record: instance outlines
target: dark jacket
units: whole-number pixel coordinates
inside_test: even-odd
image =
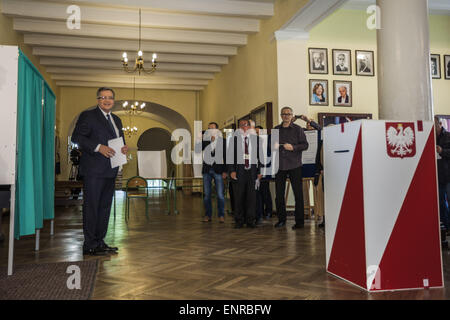
[[[438,176],[439,184],[445,184],[450,183],[450,132],[447,132],[443,127],[441,132],[437,139],[436,143],[443,149],[440,155],[442,159],[438,159],[437,162],[438,172]]]
[[[288,143],[292,145],[294,150],[290,151],[286,150],[283,146],[280,146],[279,159],[279,170],[289,170],[297,168],[302,166],[302,151],[308,149],[309,145],[306,138],[303,128],[293,123],[291,123],[288,127],[284,128],[281,124],[274,128],[279,130],[279,143],[282,144]]]
[[[238,148],[240,149],[240,153],[243,154],[242,145],[242,137],[238,136],[233,136],[234,143],[230,141],[227,152],[228,152],[227,162],[228,174],[232,174],[230,173],[235,172],[238,181],[246,170],[242,159],[238,162]],[[256,143],[256,163],[250,163],[250,170],[253,178],[256,180],[261,168],[261,162],[259,156],[259,145],[260,147],[259,137],[256,135],[249,135],[250,139],[250,148],[249,153],[252,154],[252,150],[251,149],[255,147],[255,141]],[[230,149],[234,147],[234,152]]]
[[[72,135],[72,142],[78,144],[82,153],[80,161],[80,174],[83,176],[91,176],[108,178],[112,178],[116,177],[118,171],[118,167],[112,169],[110,159],[105,157],[99,152],[94,152],[99,143],[108,147],[108,140],[115,139],[116,137],[109,124],[99,107],[82,112],[79,117]],[[112,117],[121,137],[125,140],[123,136],[122,123],[119,117],[111,113]]]
[[[226,164],[226,143],[225,139],[221,138],[220,137],[220,141],[222,141],[223,153],[223,158],[220,164],[215,162],[211,165],[212,164],[208,164],[203,160],[202,170],[202,174],[208,173],[210,171],[211,167],[216,174],[221,174],[227,171]],[[207,147],[213,142],[209,141],[202,141],[202,151],[204,152]],[[214,150],[211,154],[212,158],[216,155]],[[220,145],[218,140],[216,148]],[[203,155],[203,159],[205,159],[204,154]]]

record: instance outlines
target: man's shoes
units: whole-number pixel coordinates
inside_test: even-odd
[[[5,239],[5,235],[4,237],[3,233],[0,232],[0,242],[3,242]]]
[[[324,222],[322,222],[317,226],[320,228],[324,228],[325,227]]]
[[[224,217],[222,216],[220,217],[219,218],[219,223],[224,223],[225,221],[224,222]]]
[[[241,229],[243,226],[243,224],[241,223],[236,223],[234,227],[236,229]]]
[[[256,220],[256,225],[261,225],[263,223],[263,219],[261,218],[260,218]]]
[[[96,248],[92,249],[86,249],[88,250],[83,249],[83,255],[101,256],[106,255],[107,253],[106,251],[100,248]]]
[[[115,253],[119,250],[118,249],[117,247],[111,247],[106,244],[102,244],[104,245],[99,246],[99,250],[100,249],[108,253],[109,252]]]
[[[256,228],[256,225],[253,223],[247,223],[247,228]]]
[[[300,229],[304,227],[304,224],[295,224],[292,226],[292,230]]]
[[[285,226],[286,224],[286,222],[284,221],[278,221],[274,226],[275,228],[279,228]]]
[[[211,218],[207,216],[206,215],[202,221],[205,222],[211,222]]]

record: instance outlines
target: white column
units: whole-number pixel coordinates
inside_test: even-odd
[[[280,112],[283,107],[287,106],[292,107],[295,115],[307,114],[308,100],[308,82],[307,78],[308,74],[307,65],[308,58],[307,53],[307,41],[310,33],[297,31],[288,31],[284,30],[275,32],[277,44],[277,62],[278,84],[278,119],[274,119],[274,125],[281,122]]]
[[[378,62],[379,119],[405,120],[431,120],[433,116],[433,108],[432,89],[430,69],[430,50],[428,4],[428,0],[376,0],[380,10],[381,29],[377,30]]]

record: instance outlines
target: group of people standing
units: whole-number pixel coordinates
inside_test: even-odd
[[[239,120],[238,134],[232,136],[233,141],[227,141],[220,135],[217,123],[211,122],[208,126],[207,136],[202,142],[203,151],[214,156],[218,147],[222,149],[222,156],[214,161],[204,161],[202,171],[203,176],[205,216],[203,221],[208,222],[212,221],[211,187],[213,179],[216,187],[218,216],[219,222],[223,223],[225,202],[224,197],[224,180],[229,177],[231,199],[236,229],[244,227],[253,228],[264,218],[270,218],[272,213],[272,200],[270,192],[269,183],[273,176],[266,173],[263,169],[273,164],[261,159],[259,155],[266,154],[270,159],[271,141],[271,135],[268,135],[267,144],[263,144],[260,134],[261,127],[255,127],[253,120]],[[278,141],[272,146],[278,153],[278,170],[274,174],[276,194],[275,198],[278,221],[273,227],[279,228],[286,225],[286,207],[285,198],[286,180],[290,179],[295,199],[295,223],[291,228],[295,230],[304,226],[304,209],[302,181],[302,152],[308,148],[308,143],[303,128],[294,123],[295,119],[292,108],[284,107],[281,111],[282,123],[274,128],[278,130]],[[318,125],[305,116],[299,117],[316,129],[320,129]],[[259,152],[263,145],[268,148],[263,152]]]

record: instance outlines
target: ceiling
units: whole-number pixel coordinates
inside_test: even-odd
[[[450,0],[428,0],[429,9],[431,14],[450,15]],[[342,9],[347,9],[366,10],[369,5],[377,3],[376,2],[376,0],[349,0]]]
[[[2,13],[13,18],[14,30],[24,34],[24,43],[32,47],[33,52],[58,86],[70,86],[97,87],[101,86],[124,87],[133,87],[133,76],[123,71],[121,61],[123,51],[127,52],[131,66],[138,50],[139,30],[139,9],[142,10],[142,48],[147,67],[151,65],[150,61],[153,52],[158,53],[158,62],[157,71],[150,75],[135,75],[136,88],[184,90],[203,90],[208,83],[237,52],[238,48],[246,45],[248,36],[259,31],[261,19],[270,18],[274,13],[273,0],[96,0],[92,1],[78,0],[2,0]],[[80,30],[67,27],[67,20],[74,13],[68,8],[75,4],[80,8],[81,18]]]

